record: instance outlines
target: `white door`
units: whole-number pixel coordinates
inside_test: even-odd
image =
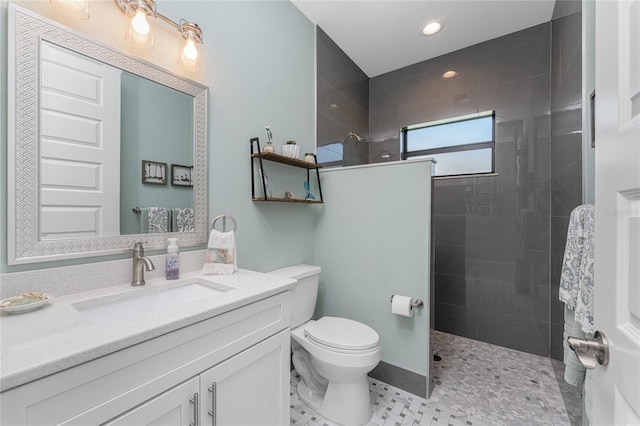
[[[210,424],[226,426],[273,426],[288,425],[290,421],[289,406],[289,367],[290,337],[289,330],[285,330],[257,344],[200,375],[202,400],[201,405],[201,424]]]
[[[609,341],[610,358],[608,366],[598,366],[594,372],[593,401],[593,424],[598,425],[640,425],[640,0],[596,1],[596,107],[596,192],[595,295],[594,318],[596,329],[604,333]]]
[[[140,406],[113,420],[104,424],[106,426],[186,426],[199,424],[197,417],[198,400],[199,381],[198,377],[194,377],[186,382],[173,388],[162,394],[140,405]]]
[[[120,151],[120,70],[47,42],[43,41],[41,47],[41,239],[73,238],[86,236],[119,235]]]

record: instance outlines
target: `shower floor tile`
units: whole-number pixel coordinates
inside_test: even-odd
[[[374,414],[368,425],[393,426],[416,425],[449,425],[454,426],[489,425],[580,425],[580,420],[574,413],[570,419],[550,359],[436,331],[434,337],[435,352],[442,358],[434,363],[434,389],[430,398],[427,400],[369,377],[371,399],[373,404]],[[299,378],[293,370],[291,375],[290,396],[290,411],[291,425],[330,426],[335,425],[304,405],[297,397],[296,387]],[[575,392],[570,399],[575,404],[580,402],[579,390],[564,387],[564,392]]]

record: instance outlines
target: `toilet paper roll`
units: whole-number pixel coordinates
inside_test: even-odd
[[[394,295],[391,302],[392,312],[394,314],[403,316],[408,317],[412,317],[413,313],[412,298],[410,297],[398,295]]]

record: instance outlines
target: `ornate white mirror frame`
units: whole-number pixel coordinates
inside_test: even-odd
[[[131,250],[136,242],[143,241],[148,249],[165,248],[167,237],[178,237],[180,246],[192,246],[206,243],[208,235],[207,212],[207,112],[208,88],[191,81],[176,76],[154,66],[114,50],[15,4],[9,4],[8,47],[8,225],[8,264],[12,265],[123,253]],[[130,234],[126,235],[52,240],[41,240],[40,235],[41,226],[40,209],[40,75],[40,44],[42,40],[48,41],[120,69],[156,82],[192,96],[194,112],[193,143],[193,183],[194,231],[151,234]]]

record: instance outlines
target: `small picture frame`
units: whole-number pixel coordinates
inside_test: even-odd
[[[142,160],[142,184],[152,184],[167,185],[167,164],[160,162],[146,160]]]
[[[172,164],[171,169],[171,186],[178,186],[193,187],[192,172],[194,166],[188,166]]]

